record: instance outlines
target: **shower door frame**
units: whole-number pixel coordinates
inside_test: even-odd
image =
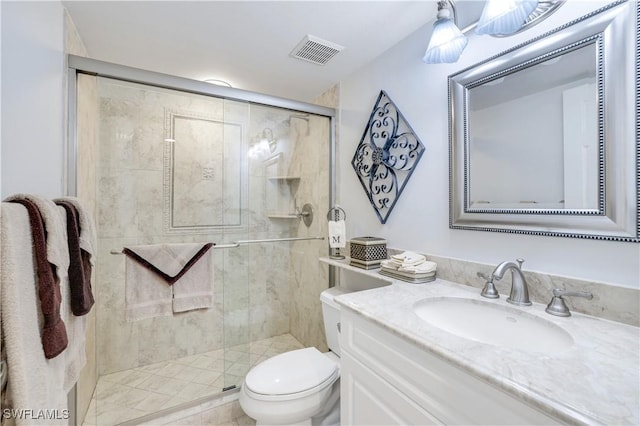
[[[140,84],[229,100],[299,111],[329,118],[330,122],[329,163],[329,205],[334,207],[336,200],[336,130],[335,132],[337,109],[304,102],[240,89],[218,86],[204,82],[126,66],[69,54],[67,60],[67,139],[65,160],[64,193],[69,196],[77,196],[78,148],[77,126],[78,122],[77,109],[78,75],[83,74]],[[76,412],[77,390],[75,385],[69,394],[71,414],[70,424],[77,424]],[[336,286],[338,275],[335,267],[329,266],[329,287]]]

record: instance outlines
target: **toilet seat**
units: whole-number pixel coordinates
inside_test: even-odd
[[[339,368],[337,363],[313,347],[282,353],[281,354],[264,361],[252,369],[245,378],[245,389],[250,396],[258,400],[269,401],[288,400],[305,397],[310,394],[318,392],[334,383],[339,376]]]

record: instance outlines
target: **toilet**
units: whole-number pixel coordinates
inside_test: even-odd
[[[333,299],[346,291],[333,287],[322,292],[320,297],[329,352],[323,353],[312,347],[291,351],[277,355],[262,362],[251,369],[246,376],[240,390],[239,403],[246,414],[255,419],[257,425],[340,425],[340,406],[339,401],[340,379],[339,345],[338,340],[340,314],[339,307]]]

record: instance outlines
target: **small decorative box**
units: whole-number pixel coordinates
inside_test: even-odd
[[[379,267],[381,261],[387,258],[387,253],[386,240],[378,237],[357,237],[350,240],[350,256],[351,260],[350,265],[366,269],[371,269]]]

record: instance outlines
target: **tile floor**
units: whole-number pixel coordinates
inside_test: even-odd
[[[240,386],[245,375],[252,366],[270,357],[287,351],[302,348],[302,344],[289,334],[269,338],[230,348],[226,352],[222,349],[140,367],[100,376],[87,414],[84,422],[85,426],[111,426],[205,397],[220,393],[225,386],[235,385]]]

